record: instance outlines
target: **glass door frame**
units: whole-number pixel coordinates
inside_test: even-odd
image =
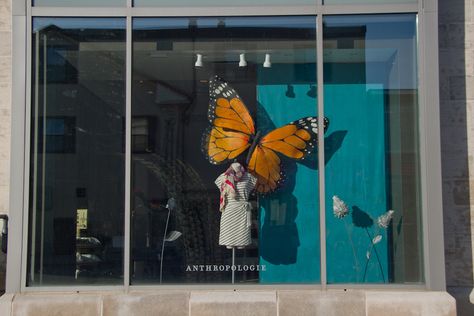
[[[444,241],[442,205],[439,106],[438,31],[437,0],[421,0],[413,4],[380,4],[324,5],[322,0],[316,0],[314,5],[308,6],[196,7],[133,7],[132,0],[127,0],[126,7],[32,7],[32,0],[12,1],[12,68],[12,117],[11,170],[10,197],[10,231],[6,291],[10,293],[21,292],[65,291],[95,291],[141,289],[238,289],[242,290],[269,289],[316,289],[351,288],[372,289],[376,288],[395,289],[419,289],[445,291]],[[136,286],[130,285],[130,212],[131,150],[132,20],[136,17],[257,16],[316,15],[316,29],[318,112],[321,127],[324,114],[323,55],[323,19],[325,15],[378,14],[384,13],[412,13],[418,15],[418,34],[419,122],[422,209],[424,285],[388,284],[348,284],[328,285],[326,275],[326,223],[324,150],[318,150],[319,166],[320,202],[321,283],[312,285],[214,285],[210,284],[194,285],[164,285]],[[126,120],[125,199],[124,284],[119,286],[71,286],[49,287],[26,287],[27,267],[30,139],[32,39],[32,21],[33,17],[116,17],[126,19]],[[324,137],[322,133],[318,135],[320,147],[324,149]]]

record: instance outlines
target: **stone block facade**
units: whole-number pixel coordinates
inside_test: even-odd
[[[0,213],[8,213],[9,202],[10,158],[11,110],[11,33],[11,0],[0,0]],[[6,258],[4,254],[0,251],[0,292],[4,290]]]
[[[175,291],[156,291],[121,293],[47,293],[14,295],[8,294],[0,298],[0,312],[2,316],[45,316],[56,315],[73,316],[77,315],[86,316],[112,315],[121,316],[175,315],[190,316],[238,316],[242,315],[265,316],[281,315],[316,316],[377,316],[381,315],[394,316],[456,316],[455,300],[445,292],[434,292],[364,291],[355,291],[332,290],[327,291],[311,290],[257,291]]]
[[[440,108],[442,159],[444,223],[445,235],[446,274],[448,290],[457,300],[459,315],[474,315],[474,306],[470,299],[474,283],[473,272],[474,212],[474,0],[439,0],[439,32],[440,66]]]

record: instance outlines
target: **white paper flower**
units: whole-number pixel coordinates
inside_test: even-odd
[[[342,218],[349,214],[349,210],[347,206],[344,201],[339,198],[337,195],[333,196],[333,212],[335,217],[338,218]]]
[[[378,217],[377,222],[378,226],[385,229],[389,226],[391,220],[392,220],[394,212],[394,210],[389,210],[384,214]]]
[[[378,243],[382,240],[382,235],[378,235],[374,237],[372,241],[372,242],[374,245]]]

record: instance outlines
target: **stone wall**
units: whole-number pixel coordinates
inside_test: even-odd
[[[439,35],[440,57],[440,103],[443,187],[446,269],[448,291],[457,298],[459,315],[474,315],[474,306],[469,301],[474,282],[473,275],[474,197],[474,0],[439,0]]]
[[[156,291],[121,293],[55,293],[23,294],[19,295],[7,294],[0,298],[0,316],[48,316],[52,315],[85,316],[138,316],[149,315],[216,316],[220,315],[233,316],[250,315],[257,316],[271,316],[275,315],[286,316],[336,316],[340,315],[361,316],[406,316],[410,315],[429,316],[456,316],[455,300],[445,292],[418,292],[343,290],[320,291],[316,290],[246,291],[162,291]]]
[[[11,0],[0,0],[0,213],[8,213],[9,203],[9,180],[10,166],[9,162],[10,156],[11,103]],[[0,252],[0,292],[4,289],[5,269],[5,258],[4,254]]]

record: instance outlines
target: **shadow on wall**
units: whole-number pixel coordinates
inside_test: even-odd
[[[261,233],[263,240],[269,240],[273,241],[262,246],[260,250],[262,257],[269,262],[275,264],[295,264],[297,261],[297,250],[300,245],[298,229],[295,221],[298,214],[298,206],[296,197],[292,193],[295,184],[296,162],[292,161],[285,161],[285,170],[288,175],[284,184],[284,188],[276,192],[277,194],[265,198],[260,201],[267,211]],[[341,146],[348,131],[335,131],[325,138],[325,163],[327,164],[332,157]],[[275,212],[275,208],[272,209],[271,204],[276,202],[276,205],[285,204],[286,220],[284,225],[276,225],[269,220],[275,216],[271,214]],[[303,161],[298,162],[313,170],[318,170],[317,149]]]
[[[294,191],[296,183],[297,164],[300,164],[312,170],[318,170],[318,147],[313,152],[304,159],[298,162],[283,158],[283,171],[285,176],[284,181],[279,189],[275,193],[261,198],[259,201],[261,207],[266,210],[261,231],[261,240],[272,241],[260,244],[260,256],[270,263],[277,265],[289,265],[297,263],[298,249],[300,246],[300,236],[296,222],[297,217],[299,212],[298,207],[298,198],[294,195]],[[347,132],[340,130],[325,136],[325,165],[329,162],[332,157],[342,145]],[[260,103],[258,109],[259,124],[265,132],[276,128],[264,107]],[[282,218],[281,212],[285,213],[283,222],[274,219]]]
[[[470,90],[474,88],[470,83],[474,78],[474,72],[468,73],[466,68],[472,61],[466,62],[467,56],[472,56],[474,48],[467,45],[474,35],[466,33],[465,27],[474,17],[467,8],[473,4],[464,0],[451,0],[449,1],[439,1],[439,41],[440,63],[440,102],[443,198],[446,269],[446,278],[448,290],[456,299],[457,303],[458,315],[474,315],[474,306],[469,300],[469,296],[473,289],[473,268],[471,210],[470,183],[469,172],[468,131],[473,120],[468,121],[469,107],[473,107],[474,99],[473,94]]]

